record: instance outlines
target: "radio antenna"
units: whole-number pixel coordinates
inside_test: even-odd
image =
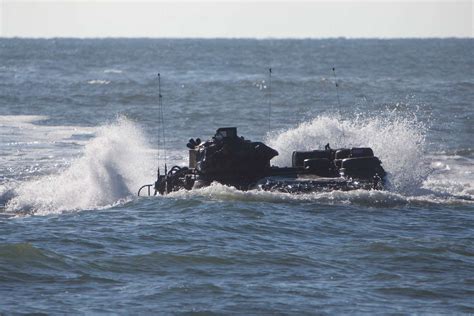
[[[339,94],[339,85],[337,79],[336,70],[334,66],[332,69],[334,77],[337,98],[339,110],[339,115],[341,115],[342,111]],[[345,138],[344,127],[342,123],[341,125],[342,137],[344,142],[345,142]]]
[[[161,148],[163,155],[164,160],[165,176],[167,171],[166,160],[166,141],[165,134],[164,115],[163,104],[162,100],[161,87],[161,76],[159,72],[158,75],[158,108],[159,124],[158,137],[160,140],[160,136],[161,136],[162,148]],[[160,141],[159,139],[158,142],[158,146],[160,147]],[[160,150],[160,149],[159,147],[158,150],[158,154]],[[159,172],[159,166],[158,168],[158,174]],[[160,134],[161,131],[161,135]]]
[[[268,116],[268,133],[270,133],[271,129],[271,118],[272,100],[272,89],[271,91],[272,85],[272,68],[269,68],[269,99]]]
[[[332,69],[335,83],[337,99],[339,108],[340,110],[341,108],[339,93],[339,85],[337,79],[335,67],[332,68]]]

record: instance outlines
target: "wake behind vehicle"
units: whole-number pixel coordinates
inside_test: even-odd
[[[253,189],[293,193],[302,193],[341,190],[345,191],[359,189],[383,189],[384,179],[386,174],[379,159],[375,156],[371,148],[347,148],[333,149],[327,144],[324,150],[300,151],[294,151],[292,155],[292,165],[287,167],[271,166],[270,160],[277,156],[278,152],[261,142],[253,142],[237,135],[237,128],[233,127],[219,128],[210,140],[203,142],[199,139],[190,139],[187,145],[189,149],[189,163],[187,167],[181,166],[174,166],[169,171],[165,169],[165,174],[158,173],[156,183],[142,186],[138,192],[138,196],[145,187],[149,196],[154,189],[154,195],[159,194],[163,195],[180,190],[190,190],[208,186],[214,182],[234,187],[240,190],[249,190]]]

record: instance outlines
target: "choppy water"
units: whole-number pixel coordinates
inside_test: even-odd
[[[60,39],[42,40],[0,39],[0,312],[95,313],[181,313],[296,314],[408,313],[445,314],[474,313],[474,172],[473,121],[474,80],[473,39],[392,40],[177,40],[125,39],[87,40]],[[389,173],[389,190],[320,193],[296,195],[254,191],[244,192],[218,185],[191,192],[177,192],[166,197],[136,198],[136,192],[140,185],[153,182],[157,161],[157,72],[161,73],[166,119],[167,161],[186,164],[186,139],[211,136],[219,126],[239,126],[239,134],[254,140],[264,140],[281,153],[274,161],[276,165],[288,165],[292,150],[322,148],[328,141],[333,147],[371,145]],[[267,67],[272,66],[272,130],[268,131],[268,86]],[[339,106],[331,67],[336,67],[339,83]]]

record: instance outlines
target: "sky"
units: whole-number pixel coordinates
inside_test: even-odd
[[[181,38],[326,38],[330,37],[367,38],[473,37],[473,0],[442,0],[438,1],[422,0],[413,1],[407,0],[392,1],[388,0],[353,1],[349,0],[275,1],[269,0],[251,1],[219,0],[209,1],[187,0],[170,1],[156,0],[127,1],[121,0],[0,0],[0,36],[5,37],[154,37]]]

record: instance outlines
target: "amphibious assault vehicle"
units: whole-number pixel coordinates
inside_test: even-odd
[[[142,186],[138,191],[138,195],[146,188],[149,196],[154,190],[154,195],[159,194],[163,195],[174,191],[195,189],[207,186],[214,182],[234,187],[240,190],[248,190],[252,189],[293,193],[302,193],[341,190],[345,191],[359,189],[383,189],[384,181],[386,175],[381,162],[374,154],[371,148],[345,148],[333,149],[327,144],[324,150],[300,151],[294,151],[292,155],[292,165],[287,167],[271,166],[270,160],[279,154],[278,152],[261,142],[253,142],[237,135],[237,128],[233,127],[219,128],[210,140],[203,142],[199,139],[190,139],[187,145],[189,149],[189,163],[188,167],[180,166],[175,166],[161,175],[158,168],[158,175],[155,183]]]

